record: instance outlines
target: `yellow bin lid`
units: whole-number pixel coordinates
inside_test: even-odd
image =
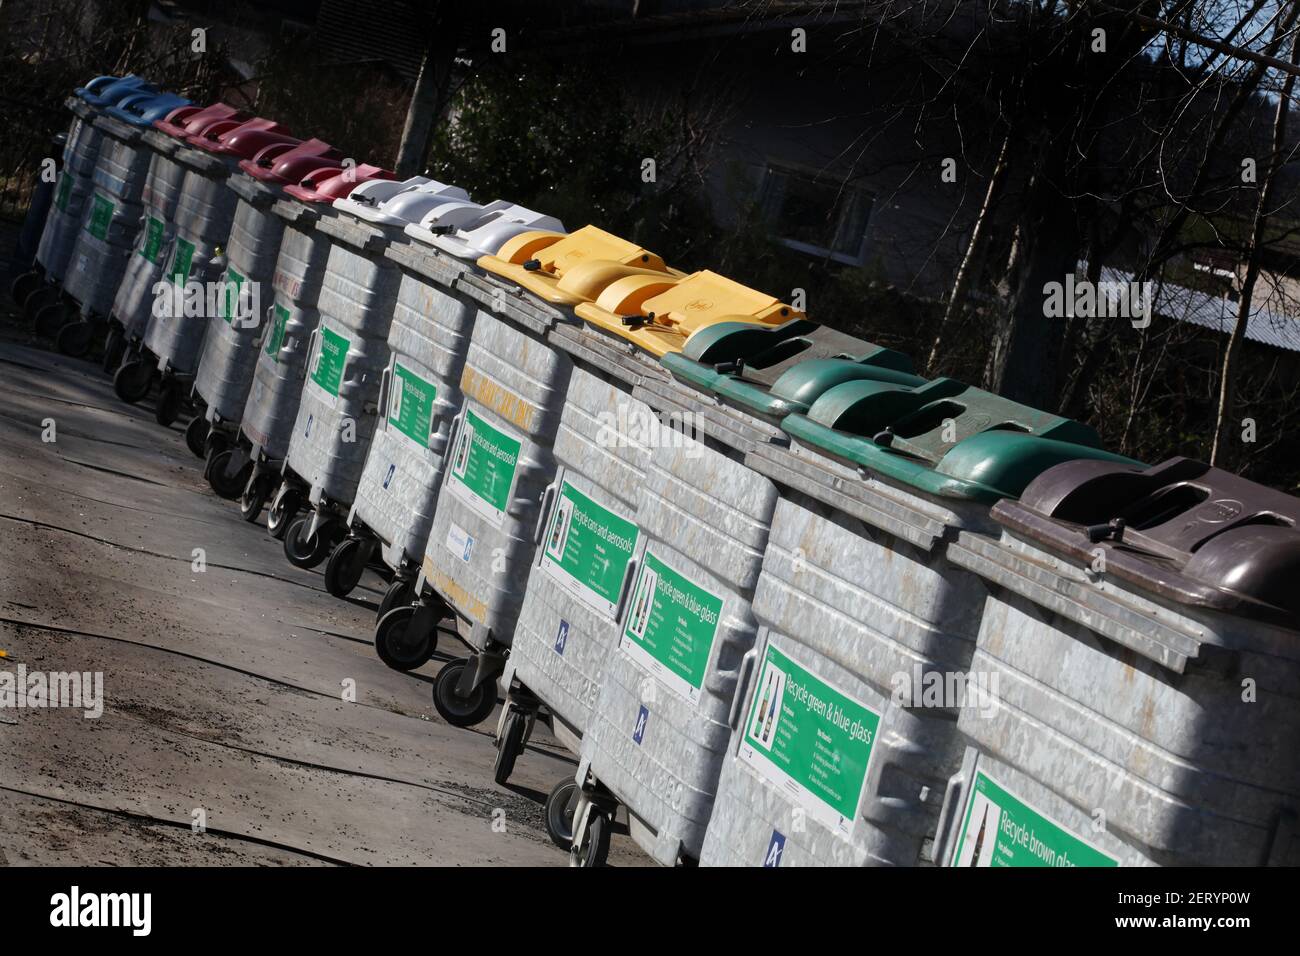
[[[656,357],[682,350],[689,336],[698,329],[721,322],[741,322],[773,326],[801,317],[802,313],[772,297],[705,269],[677,279],[669,276],[629,276],[607,284],[593,302],[584,302],[574,309],[578,315],[595,326],[629,340]],[[625,316],[640,319],[629,324],[625,322]]]
[[[477,260],[480,267],[506,279],[552,304],[573,305],[592,299],[612,281],[629,276],[680,276],[679,272],[669,269],[659,256],[589,224],[569,234],[540,231],[524,232],[507,241],[495,255],[484,255]]]

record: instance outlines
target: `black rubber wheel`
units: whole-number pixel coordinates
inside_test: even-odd
[[[258,475],[256,479],[250,480],[241,493],[240,500],[241,515],[245,521],[252,523],[257,521],[263,509],[270,494],[270,481],[267,475]]]
[[[94,339],[94,327],[83,319],[68,322],[56,333],[55,340],[57,349],[62,353],[75,358],[83,358],[90,352]]]
[[[579,797],[579,788],[574,778],[563,779],[552,789],[545,802],[544,811],[545,826],[548,836],[556,846],[567,851],[572,848],[574,817]]]
[[[284,540],[288,528],[292,522],[300,507],[301,497],[300,493],[293,489],[289,489],[272,501],[271,507],[268,512],[267,527],[269,533],[278,540]]]
[[[60,301],[56,298],[53,302],[43,306],[36,312],[34,322],[34,331],[38,336],[49,339],[55,339],[61,330],[73,320],[71,311],[65,302]]]
[[[209,460],[215,455],[232,447],[234,442],[227,433],[211,427],[204,439],[202,457]]]
[[[155,420],[164,427],[170,427],[180,414],[183,397],[179,386],[174,382],[168,381],[160,389],[155,408]]]
[[[396,579],[390,584],[381,600],[376,616],[377,620],[382,619],[387,613],[395,608],[411,604],[414,600],[414,587],[412,582],[408,580]]]
[[[383,616],[376,626],[375,637],[375,648],[380,659],[390,668],[400,671],[409,671],[421,666],[429,660],[436,649],[438,636],[436,629],[431,629],[427,634],[417,635],[411,633],[410,624],[416,610],[414,605],[408,604],[394,608]]]
[[[233,448],[225,447],[209,458],[205,471],[208,482],[213,491],[222,499],[231,501],[239,499],[249,479],[253,465],[251,461],[246,463],[232,476],[226,474],[229,461],[234,452]]]
[[[366,543],[359,538],[349,536],[337,545],[331,552],[324,571],[324,582],[327,590],[333,597],[344,598],[355,589],[360,582],[366,566],[367,550]]]
[[[21,274],[14,279],[10,286],[10,293],[13,300],[20,308],[25,305],[27,298],[43,285],[43,278],[40,272],[32,270]]]
[[[313,516],[311,511],[294,519],[289,526],[284,539],[284,552],[290,563],[299,568],[312,569],[318,566],[329,554],[331,545],[325,524],[318,526],[316,533],[309,538],[304,536]]]
[[[201,416],[196,415],[188,424],[185,431],[185,442],[187,447],[196,458],[203,459],[207,458],[207,440],[210,429],[209,423]]]
[[[494,766],[494,779],[497,784],[504,786],[512,773],[517,759],[524,748],[524,741],[528,725],[528,715],[513,709],[507,717],[504,733],[496,742],[497,750]]]
[[[102,368],[104,372],[112,374],[120,364],[126,348],[126,340],[121,328],[115,321],[110,323],[103,349]]]
[[[51,285],[42,285],[29,293],[22,307],[22,314],[27,323],[34,323],[39,312],[46,307],[59,302],[60,292],[56,287]]]
[[[587,825],[584,831],[581,845],[573,845],[571,849],[571,859],[580,867],[599,867],[604,865],[608,856],[610,841],[611,822],[607,815],[593,805],[589,812]]]
[[[114,390],[120,399],[129,404],[136,404],[148,395],[152,382],[152,370],[145,362],[137,360],[122,365],[114,375]]]
[[[433,699],[436,710],[447,723],[457,727],[468,727],[480,723],[490,715],[496,704],[495,685],[493,681],[486,681],[478,686],[469,697],[461,697],[456,688],[467,662],[459,659],[445,665],[436,678],[433,690]]]

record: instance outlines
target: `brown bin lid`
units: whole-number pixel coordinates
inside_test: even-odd
[[[1105,572],[1173,601],[1265,620],[1300,631],[1300,499],[1195,460],[1179,457],[1145,469],[1106,461],[1086,460],[1064,463],[1044,472],[1028,485],[1020,499],[999,501],[991,513],[1002,524],[1088,566],[1100,547],[1105,554]]]

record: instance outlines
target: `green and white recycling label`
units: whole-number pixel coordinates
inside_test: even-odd
[[[232,267],[227,267],[225,281],[218,304],[219,315],[227,324],[231,324],[239,305],[243,284],[247,279]]]
[[[189,278],[195,247],[192,243],[182,238],[177,237],[174,249],[170,274],[173,281],[176,285],[184,285]]]
[[[422,448],[428,448],[433,410],[437,392],[435,384],[395,361],[391,382],[388,419],[390,424]]]
[[[273,306],[271,326],[268,331],[265,352],[272,357],[273,362],[278,363],[278,353],[283,344],[286,326],[290,313],[284,306],[277,304]]]
[[[635,523],[620,517],[564,481],[555,504],[542,555],[542,567],[565,589],[591,607],[611,618],[615,615],[627,568],[636,547],[639,531]]]
[[[647,549],[634,592],[621,644],[625,651],[669,687],[697,704],[706,674],[724,600],[676,570]]]
[[[329,395],[338,397],[350,343],[346,337],[322,325],[320,329],[319,347],[311,377],[314,382]]]
[[[454,450],[451,471],[451,489],[467,506],[499,528],[503,523],[513,486],[522,440],[496,427],[467,408],[459,432]]]
[[[60,176],[54,201],[56,207],[62,211],[66,211],[70,197],[72,182],[72,177],[70,172],[65,170]]]
[[[1015,867],[1116,867],[1118,861],[1075,835],[1016,796],[986,773],[977,770],[963,819],[961,832],[952,861],[952,866]]]
[[[106,240],[115,207],[113,202],[97,192],[93,196],[91,209],[87,219],[86,230],[89,234],[101,240]]]
[[[164,228],[163,222],[153,217],[149,217],[144,230],[144,240],[139,254],[152,264],[159,264],[163,244]]]
[[[776,786],[784,796],[818,822],[844,838],[851,838],[858,816],[867,773],[882,715],[799,665],[769,640],[754,689],[745,734],[739,749],[739,758]]]

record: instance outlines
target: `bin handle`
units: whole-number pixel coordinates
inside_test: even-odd
[[[381,380],[378,399],[377,412],[379,416],[380,426],[386,430],[390,416],[387,403],[391,368],[386,366],[381,375]]]
[[[631,588],[631,582],[635,580],[635,573],[640,563],[635,557],[630,559],[626,568],[619,592],[618,600],[615,609],[614,619],[616,623],[621,619],[627,603]]]
[[[952,827],[953,820],[965,803],[965,794],[966,772],[964,768],[948,780],[939,817],[935,843],[934,864],[941,867],[948,863],[944,858],[956,849],[948,845],[953,838]]]
[[[310,374],[310,370],[316,342],[319,334],[319,326],[313,329],[308,338],[308,352],[303,367],[302,378],[307,378]]]
[[[737,729],[738,725],[742,700],[747,696],[748,683],[757,659],[757,648],[751,648],[743,656],[732,701],[729,709],[728,720],[728,726],[733,730]]]
[[[559,479],[558,478],[546,487],[541,499],[541,506],[536,526],[534,532],[534,545],[540,544],[546,523],[546,518],[554,498]]]

